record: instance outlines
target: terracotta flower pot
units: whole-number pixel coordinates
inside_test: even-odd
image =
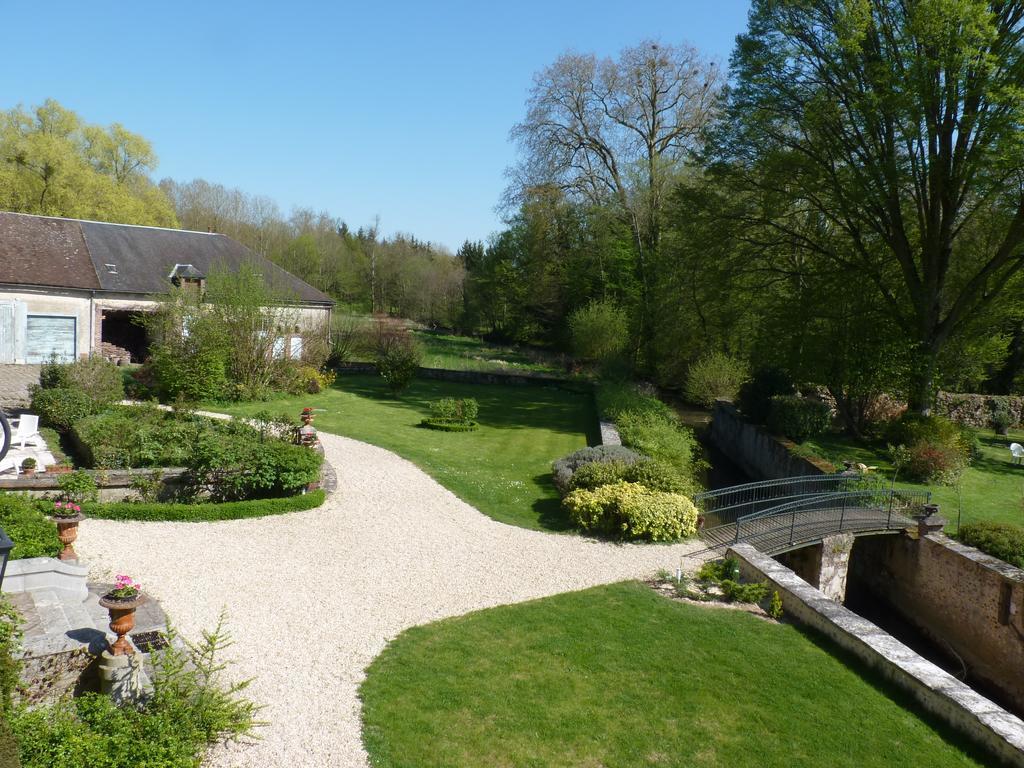
[[[99,600],[99,605],[107,609],[110,617],[109,627],[112,632],[117,635],[116,641],[110,645],[110,652],[113,656],[134,654],[134,648],[125,636],[135,627],[135,610],[146,601],[146,596],[140,593],[137,597],[129,599],[123,599],[104,597]]]
[[[26,467],[22,466],[22,474],[26,477],[33,477],[36,473],[36,467]]]
[[[83,514],[78,514],[73,517],[69,517],[51,516],[51,519],[56,523],[58,531],[58,535],[63,547],[57,558],[63,561],[68,560],[77,560],[77,554],[72,545],[77,538],[78,524],[85,519]]]

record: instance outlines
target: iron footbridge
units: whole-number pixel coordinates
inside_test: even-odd
[[[704,492],[693,499],[701,512],[699,535],[710,551],[723,552],[728,546],[739,543],[749,543],[766,554],[774,555],[820,542],[827,537],[842,533],[859,535],[900,532],[912,524],[914,517],[922,514],[931,497],[930,492],[895,488],[876,476],[834,474],[786,478],[752,483]]]

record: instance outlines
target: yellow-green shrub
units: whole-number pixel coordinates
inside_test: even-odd
[[[637,483],[617,482],[592,489],[577,489],[566,496],[563,503],[573,523],[582,529],[627,539],[646,539],[654,541],[670,541],[694,535],[696,531],[697,510],[690,499],[680,494],[653,491]]]

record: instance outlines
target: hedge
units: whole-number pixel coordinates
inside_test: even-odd
[[[959,532],[959,537],[962,542],[1019,568],[1024,568],[1024,528],[1013,524],[990,522],[979,522],[964,525]]]
[[[91,504],[84,511],[87,517],[115,520],[183,522],[208,522],[262,517],[312,509],[322,505],[327,497],[324,490],[316,490],[308,493],[285,497],[232,502],[191,504],[118,502]]]
[[[445,418],[429,418],[421,421],[420,426],[430,429],[448,432],[467,432],[476,430],[479,427],[478,422],[472,421],[467,422],[458,420],[453,420]]]

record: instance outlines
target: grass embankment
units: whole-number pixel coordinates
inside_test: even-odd
[[[372,663],[360,692],[364,702],[364,740],[374,765],[393,768],[440,768],[446,766],[693,766],[740,768],[847,766],[862,768],[914,765],[934,767],[985,765],[985,760],[858,667],[833,654],[830,646],[787,625],[766,622],[748,614],[669,601],[639,583],[625,583],[484,611],[407,630]]]
[[[249,416],[261,411],[285,412],[294,416],[306,405],[318,409],[315,425],[318,429],[378,445],[408,459],[467,502],[498,521],[533,529],[562,530],[570,527],[551,479],[551,461],[587,445],[587,435],[595,429],[596,419],[590,394],[537,385],[481,385],[419,380],[398,397],[391,396],[379,376],[340,375],[334,387],[319,394],[290,397],[274,401],[207,405],[209,409]],[[429,415],[429,403],[442,397],[475,398],[480,404],[478,431],[451,434],[419,427],[420,421]]]
[[[1024,443],[1024,431],[1011,431],[1010,436],[999,436],[989,429],[980,432],[982,454],[963,472],[961,485],[962,499],[962,523],[985,521],[1024,524],[1024,467],[1013,463],[1009,448],[1011,442]],[[878,467],[878,471],[890,479],[894,471],[884,442],[859,442],[843,435],[826,435],[808,440],[802,446],[803,450],[825,458],[841,467],[843,459]],[[900,486],[930,490],[944,517],[951,522],[948,531],[955,532],[958,506],[958,491],[956,487],[911,483],[901,476],[897,481]]]

